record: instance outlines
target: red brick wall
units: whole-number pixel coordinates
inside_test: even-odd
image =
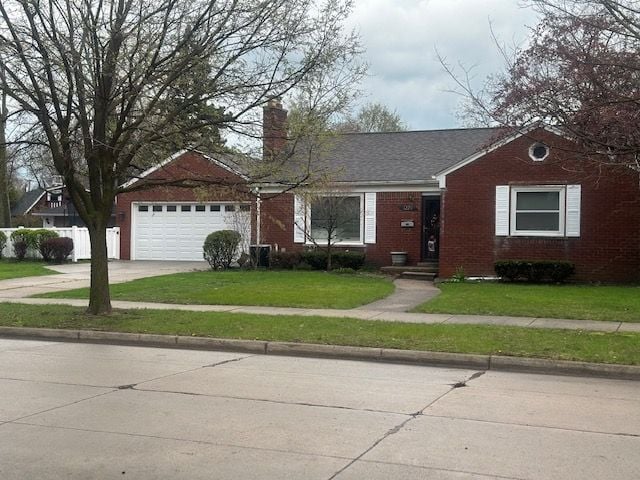
[[[349,250],[365,250],[367,262],[381,266],[391,265],[390,251],[408,251],[408,263],[414,264],[420,261],[421,249],[421,227],[422,197],[420,192],[401,193],[397,192],[377,193],[377,236],[375,244],[368,244],[363,247],[350,247]],[[269,198],[264,195],[261,209],[262,225],[261,239],[262,243],[277,244],[279,248],[289,251],[298,251],[303,249],[305,245],[293,242],[293,211],[294,207],[293,194],[285,194]],[[415,223],[413,228],[404,228],[400,226],[402,220],[411,220]],[[400,206],[412,204],[416,209],[412,211],[403,211]]]
[[[535,141],[530,137],[522,137],[494,151],[449,175],[442,201],[440,276],[449,277],[461,266],[467,275],[494,275],[493,264],[495,260],[514,259],[532,259],[567,260],[576,263],[576,279],[584,281],[640,281],[640,199],[637,173],[602,169],[571,158],[571,154],[562,150],[562,141],[547,132],[537,133],[540,139],[552,146],[550,156],[542,162],[533,162],[528,155],[529,146]],[[576,238],[495,237],[495,185],[582,184],[581,217],[581,236]]]
[[[122,194],[117,197],[116,214],[116,220],[121,229],[120,235],[121,259],[130,259],[131,237],[131,202],[200,202],[223,201],[253,201],[253,197],[244,191],[244,181],[239,177],[228,170],[211,162],[201,155],[195,152],[187,152],[169,164],[150,174],[147,178],[157,180],[186,179],[190,178],[209,179],[216,183],[200,188],[187,188],[163,186],[158,186],[148,189]],[[251,231],[255,231],[255,218],[253,218]],[[255,217],[255,209],[252,204],[252,212]]]

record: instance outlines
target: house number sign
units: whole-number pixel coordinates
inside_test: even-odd
[[[416,209],[415,205],[407,203],[408,204],[401,204],[400,206],[400,210],[405,211],[415,211]]]

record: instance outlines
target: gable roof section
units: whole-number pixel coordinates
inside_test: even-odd
[[[41,188],[37,188],[27,192],[25,192],[22,196],[11,208],[11,216],[20,216],[28,214],[31,209],[33,208],[46,192],[46,190]]]
[[[519,138],[528,134],[537,129],[543,129],[550,133],[566,138],[570,138],[557,128],[536,123],[507,135],[482,148],[450,166],[435,174],[433,178],[437,179],[440,188],[446,188],[446,176],[451,173],[471,163],[489,153]],[[506,130],[502,129],[503,133]]]
[[[249,178],[242,171],[242,169],[238,162],[234,161],[231,154],[218,154],[215,159],[214,156],[206,154],[196,149],[184,149],[175,153],[156,165],[153,166],[146,170],[137,177],[133,178],[121,185],[121,188],[129,187],[153,173],[163,168],[179,158],[183,155],[189,152],[193,152],[201,155],[206,159],[211,162],[246,180]]]
[[[335,175],[333,181],[349,183],[433,182],[435,174],[467,157],[495,140],[500,130],[495,128],[476,128],[472,129],[460,129],[375,133],[360,133],[340,134],[330,139],[328,148],[319,162]]]

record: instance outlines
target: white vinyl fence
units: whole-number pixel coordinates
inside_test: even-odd
[[[46,228],[49,230],[57,232],[60,237],[67,237],[73,240],[74,249],[71,255],[72,262],[91,258],[91,253],[89,233],[87,227],[73,227],[57,228]],[[109,259],[120,259],[120,227],[106,228],[107,238],[107,253]],[[3,232],[7,238],[7,243],[3,251],[3,257],[14,257],[13,246],[10,237],[13,232],[20,229],[14,228],[0,228],[0,232]],[[35,252],[36,257],[40,256],[38,252]]]

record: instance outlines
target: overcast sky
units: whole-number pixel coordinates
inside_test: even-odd
[[[491,37],[491,27],[502,42],[510,45],[522,43],[527,37],[527,26],[535,25],[536,17],[532,10],[521,7],[519,0],[356,0],[354,11],[348,23],[359,30],[369,66],[369,78],[363,83],[362,88],[366,96],[361,103],[380,102],[397,111],[412,130],[448,128],[462,126],[456,115],[460,98],[446,91],[454,87],[452,80],[443,70],[436,57],[435,48],[452,64],[460,62],[468,67],[475,65],[474,71],[479,82],[488,74],[499,70],[503,64],[498,51]]]

